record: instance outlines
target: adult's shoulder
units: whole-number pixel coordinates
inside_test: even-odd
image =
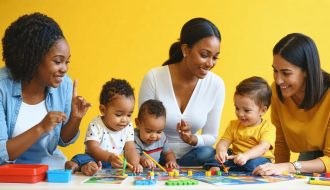
[[[218,75],[212,72],[209,72],[207,76],[203,79],[202,78],[202,83],[204,83],[204,84],[209,90],[214,89],[215,91],[219,91],[224,92],[225,88],[225,85],[223,79]]]
[[[1,68],[0,69],[0,82],[4,81],[5,80],[9,80],[7,79],[12,80],[13,80],[11,75],[7,67],[3,67]]]
[[[168,74],[168,66],[162,66],[158,67],[155,67],[151,69],[147,72],[146,76],[150,77],[154,77],[165,76]]]

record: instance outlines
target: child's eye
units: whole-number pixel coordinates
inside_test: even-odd
[[[115,114],[115,116],[120,117],[122,115],[120,114]]]
[[[158,131],[157,134],[161,134],[162,132],[163,131]]]

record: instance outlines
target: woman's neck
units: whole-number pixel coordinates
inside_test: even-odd
[[[23,81],[22,84],[22,98],[25,103],[33,105],[39,103],[45,99],[45,92],[46,86],[39,83],[35,80],[32,79],[30,82]]]
[[[171,65],[169,65],[172,73],[172,77],[175,77],[176,80],[186,84],[190,84],[192,83],[196,84],[198,80],[198,78],[190,72],[190,71],[187,67],[183,60],[182,61]]]

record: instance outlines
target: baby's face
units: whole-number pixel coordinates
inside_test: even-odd
[[[147,144],[152,144],[157,141],[160,140],[162,134],[165,128],[166,119],[163,116],[156,118],[156,116],[154,115],[145,114],[142,118],[142,119],[143,120],[138,122],[138,126],[140,130],[140,140]]]
[[[106,105],[100,105],[100,110],[102,114],[102,119],[104,123],[107,127],[108,128],[113,131],[117,131],[121,130],[127,126],[131,121],[131,119],[134,108],[135,101],[133,96],[127,97],[123,95],[116,95],[112,98],[111,102]]]
[[[234,96],[235,112],[237,117],[240,121],[240,123],[244,126],[254,126],[260,124],[262,120],[261,118],[262,116],[265,112],[265,110],[259,107],[254,101],[254,100],[247,96],[243,96],[235,94],[237,95]]]

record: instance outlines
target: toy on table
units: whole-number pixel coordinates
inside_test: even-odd
[[[124,162],[125,157],[122,155],[118,156],[117,156],[120,160]],[[133,168],[133,167],[129,162],[126,163],[127,165],[128,166],[131,168]]]
[[[165,172],[167,172],[167,170],[163,167],[155,160],[148,154],[147,153],[143,151],[143,154],[155,163],[159,168]]]
[[[61,183],[69,183],[67,182],[71,181],[71,176],[72,170],[60,169],[56,170],[48,170],[47,173],[47,180],[48,182]]]
[[[222,167],[223,167],[223,171],[227,173],[228,173],[229,169],[229,167],[226,167],[223,162],[220,162]]]
[[[11,183],[34,183],[42,181],[44,181],[46,177],[46,173],[48,169],[48,165],[34,164],[8,164],[0,166],[0,182]]]
[[[122,172],[122,176],[128,175],[126,173],[126,171],[127,162],[126,158],[124,158]]]
[[[308,184],[317,185],[321,185],[330,186],[330,181],[328,180],[319,180],[312,178],[311,177],[308,181]]]
[[[181,180],[169,180],[165,182],[165,185],[169,186],[173,186],[186,185],[198,185],[198,181],[190,179],[185,179]]]

